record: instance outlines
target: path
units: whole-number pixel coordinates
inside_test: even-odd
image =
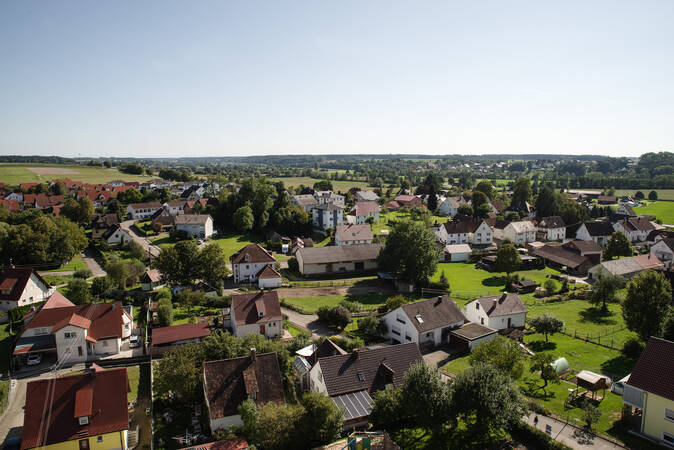
[[[92,273],[92,277],[102,277],[107,275],[107,274],[98,263],[94,258],[94,255],[91,249],[87,248],[81,253],[81,257],[87,267]]]
[[[317,338],[321,336],[331,336],[339,334],[339,333],[325,326],[318,321],[318,316],[311,314],[301,314],[287,308],[281,307],[281,312],[286,315],[291,323],[298,325],[311,331],[312,333],[312,337]]]
[[[551,429],[551,437],[560,442],[574,449],[596,449],[600,450],[619,449],[626,448],[600,436],[589,433],[585,430],[548,416],[538,415],[539,420],[536,427],[545,433],[546,425],[550,425]],[[532,414],[525,419],[529,425],[534,426],[534,418],[537,414]]]
[[[133,220],[127,220],[120,223],[120,227],[125,231],[131,236],[133,240],[140,244],[145,251],[150,253],[151,257],[156,257],[160,253],[161,249],[155,245],[146,237],[137,234],[133,227],[132,227],[135,221]]]
[[[24,413],[23,408],[25,404],[26,390],[27,381],[15,380],[15,387],[10,392],[9,402],[4,414],[0,416],[0,441],[4,445],[4,441],[9,437],[21,436],[21,428],[23,425]]]

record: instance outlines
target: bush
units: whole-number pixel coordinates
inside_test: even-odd
[[[557,285],[554,280],[550,279],[547,279],[544,284],[544,290],[545,288],[547,294],[549,295],[555,293],[557,290]]]
[[[399,294],[392,297],[389,297],[386,301],[385,305],[387,310],[391,311],[407,303],[408,303],[407,299],[402,295]]]
[[[375,342],[380,341],[388,331],[386,324],[383,320],[373,316],[368,316],[358,320],[358,331],[363,337],[366,343]]]
[[[169,302],[165,302],[159,304],[157,312],[159,325],[162,327],[170,326],[173,321],[173,305]]]
[[[345,299],[341,301],[340,300],[340,305],[347,309],[350,313],[356,313],[361,311],[363,306],[359,303],[354,301],[350,301]]]
[[[77,278],[86,279],[92,276],[92,271],[87,268],[83,268],[78,270],[74,272],[73,277]]]
[[[342,306],[328,307],[330,306],[323,306],[318,309],[317,314],[319,320],[332,327],[343,328],[347,326],[351,318],[350,312]]]
[[[644,344],[636,338],[630,338],[625,342],[623,346],[622,353],[629,358],[634,359],[638,359],[644,349]]]
[[[293,257],[288,260],[288,267],[291,272],[299,273],[299,264],[297,259]]]

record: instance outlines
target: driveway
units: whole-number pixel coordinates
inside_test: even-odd
[[[26,390],[27,380],[12,380],[13,386],[10,390],[9,404],[3,415],[0,418],[0,442],[4,443],[7,438],[21,436],[21,430],[23,425]]]
[[[590,449],[606,450],[627,448],[599,436],[589,433],[585,430],[551,417],[540,415],[532,414],[525,418],[526,422],[540,430],[546,433],[546,425],[549,425],[551,430],[550,436],[554,439],[574,449],[579,449],[583,450]],[[538,416],[538,424],[534,425],[534,417]]]
[[[135,221],[133,220],[127,220],[120,223],[120,227],[127,232],[131,236],[133,240],[140,244],[145,251],[150,253],[154,257],[158,256],[161,251],[161,249],[155,245],[146,237],[140,235],[136,233],[132,227]]]
[[[92,250],[87,247],[81,255],[82,259],[87,267],[92,273],[92,277],[102,277],[107,275],[107,274],[98,263],[94,258]]]
[[[294,324],[307,329],[312,332],[312,337],[316,338],[320,336],[331,336],[339,334],[338,332],[327,327],[320,323],[317,316],[313,314],[305,315],[289,309],[281,307],[281,312],[287,316],[289,321]]]

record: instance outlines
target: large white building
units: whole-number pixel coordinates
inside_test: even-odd
[[[459,221],[456,220],[447,222],[434,229],[435,234],[438,241],[443,244],[469,244],[478,246],[491,245],[493,242],[494,234],[492,228],[483,220],[463,220]]]
[[[314,227],[324,230],[330,228],[335,228],[336,226],[343,225],[344,216],[342,208],[332,203],[327,203],[311,208],[312,216],[312,222]]]
[[[503,237],[511,242],[515,245],[525,244],[535,241],[537,229],[531,221],[519,221],[517,222],[512,222],[505,227],[503,231]]]
[[[537,239],[544,241],[563,241],[566,237],[566,224],[560,216],[550,216],[548,217],[544,217],[539,220],[537,226]]]
[[[371,244],[373,239],[373,234],[369,224],[363,224],[357,225],[345,225],[337,226],[335,230],[335,246],[349,245]]]
[[[175,217],[175,227],[177,231],[181,231],[187,233],[187,235],[191,237],[195,236],[200,238],[207,239],[211,237],[214,233],[213,226],[213,220],[211,216],[207,214],[181,214]]]
[[[127,206],[127,210],[132,220],[137,220],[152,216],[155,212],[162,208],[162,204],[156,201],[155,202],[137,203],[130,204]]]
[[[258,244],[249,244],[231,256],[230,259],[232,265],[233,279],[235,283],[248,282],[254,282],[258,281],[259,276],[267,266],[274,266],[275,260],[272,254]]]

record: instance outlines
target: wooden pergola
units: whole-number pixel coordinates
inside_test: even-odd
[[[587,392],[592,392],[592,400],[596,400],[600,401],[603,400],[607,386],[607,379],[606,377],[587,370],[583,370],[576,375],[576,384],[575,397],[587,397]],[[603,394],[597,400],[596,392],[601,389]],[[581,388],[586,389],[582,393],[578,393]]]

